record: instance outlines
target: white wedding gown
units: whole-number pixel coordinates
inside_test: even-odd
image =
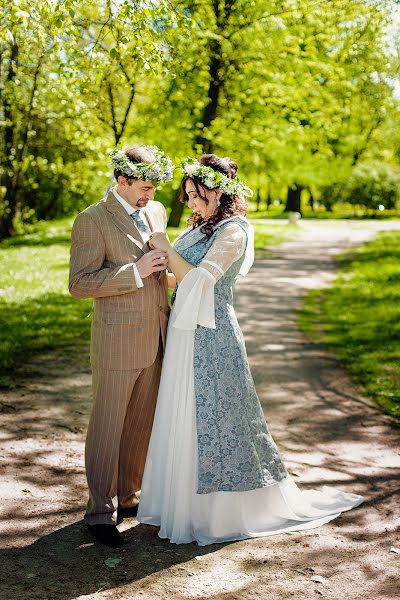
[[[237,244],[230,240],[228,228],[223,232],[227,243],[221,248],[213,248],[199,266],[188,273],[179,286],[171,313],[157,405],[142,486],[138,515],[138,522],[160,526],[159,536],[175,543],[188,543],[195,541],[200,545],[265,536],[317,527],[335,518],[342,512],[352,509],[363,502],[363,497],[324,486],[319,490],[301,491],[289,475],[281,482],[249,491],[220,491],[203,494],[197,493],[197,442],[193,360],[194,336],[197,325],[214,328],[214,286],[218,278],[238,259]],[[246,253],[242,274],[246,273],[252,261],[250,248]]]

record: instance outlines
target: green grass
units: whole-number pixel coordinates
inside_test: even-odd
[[[256,256],[261,257],[269,253],[268,247],[276,245],[294,237],[299,231],[298,226],[292,225],[264,224],[261,222],[250,219],[250,222],[254,225],[255,233],[254,245]]]
[[[351,374],[357,385],[387,413],[400,421],[400,232],[393,231],[380,233],[375,240],[350,253],[341,256],[339,260],[339,274],[333,286],[327,290],[312,291],[307,297],[299,318],[302,329],[313,339],[326,342],[339,356]]]
[[[0,245],[1,284],[0,295],[0,370],[3,384],[8,384],[15,378],[15,367],[23,365],[30,356],[50,350],[62,349],[72,351],[79,345],[87,343],[90,327],[90,320],[85,318],[90,309],[91,301],[76,301],[68,294],[68,270],[71,218],[47,223],[41,223],[31,228],[29,233],[3,241]]]
[[[68,273],[70,238],[72,218],[66,218],[58,221],[42,222],[28,228],[25,234],[0,242],[0,386],[10,386],[17,376],[17,372],[32,356],[59,351],[87,362],[87,350],[90,334],[90,319],[86,318],[90,310],[92,300],[76,300],[68,294]],[[267,245],[277,243],[293,233],[293,228],[280,225],[267,226],[256,223],[256,248],[260,251],[264,251]],[[175,239],[181,229],[175,228],[169,230],[170,239]]]

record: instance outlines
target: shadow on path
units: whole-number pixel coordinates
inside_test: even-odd
[[[86,426],[90,409],[90,375],[87,365],[87,349],[81,346],[82,359],[69,362],[61,355],[37,357],[36,378],[23,380],[1,397],[0,408],[2,420],[1,439],[3,452],[0,461],[0,492],[2,496],[0,568],[1,599],[59,600],[112,598],[119,599],[184,600],[195,597],[210,600],[248,600],[258,597],[275,600],[313,598],[319,595],[332,599],[388,599],[396,596],[398,555],[389,552],[396,542],[399,478],[399,432],[384,415],[355,389],[336,357],[321,344],[311,342],[297,330],[296,313],[307,290],[328,284],[334,273],[333,257],[341,250],[370,237],[381,223],[355,228],[349,222],[336,227],[315,223],[304,225],[299,238],[276,248],[274,257],[260,260],[238,287],[235,305],[245,337],[254,378],[270,427],[296,482],[303,488],[331,485],[366,496],[365,504],[317,530],[201,548],[194,544],[176,546],[157,537],[157,527],[135,525],[125,531],[126,545],[117,551],[94,544],[82,522],[86,493],[83,456]],[[120,559],[112,569],[104,562],[110,558]]]
[[[167,541],[157,537],[157,527],[138,525],[123,533],[126,544],[120,549],[108,548],[94,543],[82,520],[61,528],[39,539],[29,546],[4,550],[0,550],[1,578],[1,598],[21,597],[42,600],[66,600],[126,585],[168,568],[214,552],[224,546],[217,545],[200,548],[195,544],[180,546],[173,546]],[[117,559],[116,565],[112,568],[105,563],[109,559]]]

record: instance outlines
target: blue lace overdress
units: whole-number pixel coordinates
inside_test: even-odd
[[[250,371],[243,337],[233,307],[233,288],[244,258],[244,253],[216,283],[214,289],[215,315],[215,329],[197,325],[194,341],[194,386],[195,390],[198,457],[198,493],[209,493],[215,491],[242,491],[260,488],[280,481],[286,477],[287,472],[267,426]],[[233,219],[218,227],[209,239],[199,231],[190,232],[175,243],[174,248],[186,261],[197,267],[225,227],[237,222],[247,233],[248,225],[243,219]]]

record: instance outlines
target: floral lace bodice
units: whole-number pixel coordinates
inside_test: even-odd
[[[209,493],[215,491],[241,491],[259,488],[275,483],[286,477],[287,473],[275,444],[268,430],[249,369],[244,340],[233,307],[233,287],[244,260],[248,236],[248,225],[245,219],[238,217],[220,224],[209,239],[198,229],[190,231],[177,240],[174,246],[184,259],[196,267],[187,274],[175,292],[176,300],[171,318],[171,326],[181,329],[194,329],[194,383],[196,402],[196,422],[198,438],[198,493]]]

